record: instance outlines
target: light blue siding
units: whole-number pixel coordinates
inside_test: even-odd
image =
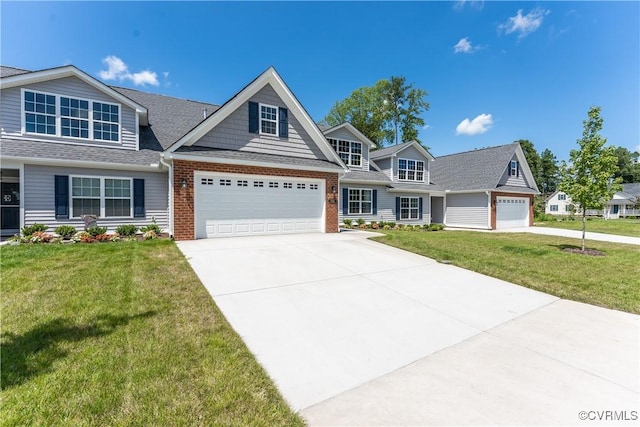
[[[489,201],[487,193],[447,194],[445,203],[446,207],[445,212],[445,225],[453,227],[476,228],[489,228],[489,209],[488,205]]]
[[[344,128],[339,129],[331,132],[325,133],[325,138],[340,139],[350,141],[358,142],[362,142],[362,162],[361,166],[349,166],[350,169],[359,170],[370,171],[369,160],[369,145],[365,143],[359,139],[352,133],[348,130]]]
[[[510,161],[506,167],[502,177],[501,177],[499,185],[504,185],[520,187],[530,187],[525,177],[520,165],[520,172],[519,176],[510,176]],[[515,154],[512,159],[513,160],[519,161],[518,157]]]
[[[392,193],[388,192],[386,186],[375,186],[352,183],[341,183],[339,193],[340,197],[339,204],[339,222],[341,222],[346,218],[351,219],[355,222],[357,219],[361,218],[368,222],[373,221],[383,221],[387,222],[391,221],[399,223],[410,224],[419,224],[430,223],[430,199],[429,194]],[[377,215],[370,214],[370,215],[359,214],[343,215],[342,188],[363,189],[368,189],[377,190]],[[396,220],[395,201],[396,197],[423,197],[423,216],[421,220],[406,220],[400,221]]]

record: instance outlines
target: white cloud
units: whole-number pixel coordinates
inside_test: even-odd
[[[481,134],[487,131],[493,124],[492,114],[480,114],[472,120],[470,120],[467,118],[460,122],[456,128],[456,134],[473,135]]]
[[[454,53],[471,53],[477,49],[476,47],[472,46],[471,42],[468,40],[468,36],[464,38],[460,39],[458,43],[454,46]]]
[[[457,0],[454,4],[454,9],[461,9],[465,7],[466,4],[470,5],[470,7],[478,9],[482,9],[484,4],[484,0]]]
[[[544,18],[551,11],[541,8],[535,8],[526,15],[522,15],[522,9],[518,10],[517,15],[510,17],[506,21],[498,26],[498,31],[500,32],[504,31],[505,34],[510,34],[515,32],[519,33],[517,38],[522,38],[535,31],[541,26]]]
[[[425,130],[429,129],[431,126],[428,124],[424,124],[426,125],[422,126],[422,129]]]
[[[101,61],[107,66],[107,70],[101,70],[99,73],[100,78],[104,80],[117,80],[121,81],[128,80],[132,81],[136,86],[144,86],[147,84],[158,86],[159,84],[156,72],[145,70],[135,73],[130,73],[126,64],[121,59],[113,55],[109,55]]]

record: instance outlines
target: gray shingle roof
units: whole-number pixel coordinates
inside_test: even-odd
[[[276,155],[241,151],[214,149],[206,147],[190,146],[182,146],[175,151],[176,154],[187,154],[191,156],[197,156],[207,158],[216,158],[271,163],[276,167],[280,166],[285,167],[288,165],[307,167],[313,167],[334,169],[338,172],[343,170],[342,167],[334,163],[324,160],[311,159]]]
[[[12,67],[4,66],[0,66],[0,78],[9,77],[15,75],[28,73],[31,71]]]
[[[481,149],[439,157],[431,165],[431,180],[440,187],[452,191],[479,190],[487,190],[495,188],[516,150],[518,143],[511,144]]]
[[[377,171],[350,170],[352,171],[346,173],[343,179],[353,181],[372,181],[387,182],[391,185],[391,180],[383,172]]]
[[[622,184],[622,192],[626,194],[635,198],[640,196],[640,183],[624,183],[626,184]]]
[[[378,149],[370,152],[370,159],[378,159],[387,157],[403,149],[410,144],[412,144],[412,140],[411,142],[405,142],[400,144],[387,147]]]
[[[393,189],[397,190],[410,191],[408,192],[415,191],[422,191],[426,192],[437,191],[444,191],[440,186],[433,184],[406,183],[399,183],[395,182],[391,184]]]

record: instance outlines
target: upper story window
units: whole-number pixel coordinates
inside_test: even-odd
[[[510,163],[510,176],[518,176],[519,170],[519,166],[517,161],[516,160],[512,160]]]
[[[329,141],[334,150],[337,152],[341,159],[344,163],[350,166],[362,166],[362,143],[353,141],[340,140],[336,139],[329,138]]]
[[[415,160],[407,159],[398,159],[398,179],[404,181],[409,181],[424,182],[424,172],[425,166],[424,161]]]
[[[561,201],[566,200],[566,194],[562,193],[558,193],[558,200]]]
[[[23,90],[23,107],[24,129],[26,133],[30,133],[80,139],[118,142],[120,138],[120,109],[119,105],[56,95],[27,90]]]
[[[260,133],[264,134],[277,135],[278,111],[278,107],[262,104],[260,104]]]

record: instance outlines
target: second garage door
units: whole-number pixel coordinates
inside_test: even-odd
[[[529,198],[515,197],[496,197],[496,228],[524,227],[529,226]]]
[[[196,238],[311,232],[324,232],[324,180],[289,177],[195,173],[195,212]]]

